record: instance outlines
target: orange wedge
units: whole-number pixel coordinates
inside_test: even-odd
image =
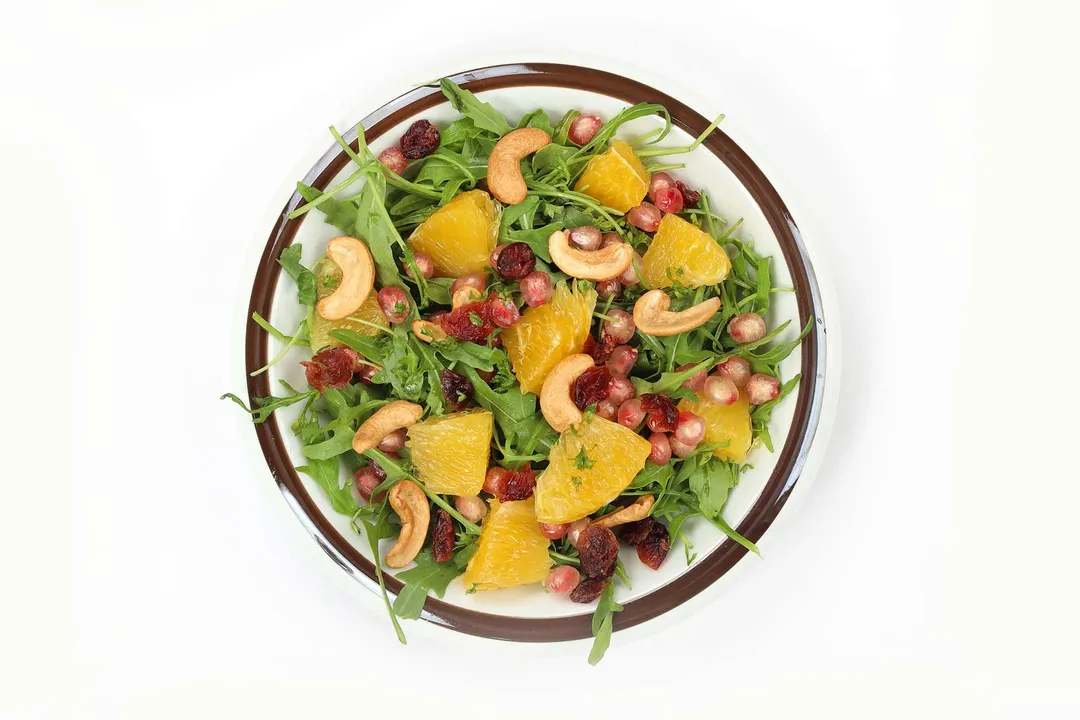
[[[665,214],[649,247],[642,259],[643,279],[650,288],[669,287],[676,281],[688,287],[717,284],[726,278],[731,268],[731,263],[723,247],[708,234],[677,215]]]
[[[408,445],[417,477],[426,487],[436,493],[458,495],[477,495],[482,488],[490,454],[493,426],[493,415],[485,410],[474,410],[429,419],[408,428]]]
[[[604,205],[624,213],[641,203],[647,193],[649,185],[649,177],[644,165],[625,141],[616,139],[612,141],[608,151],[591,159],[586,166],[575,187],[575,191],[584,193]]]
[[[460,194],[430,216],[413,232],[408,241],[409,246],[415,251],[426,253],[433,261],[436,276],[456,278],[466,274],[482,271],[489,261],[489,255],[497,243],[500,215],[499,207],[485,191],[474,190]]]
[[[489,513],[484,519],[476,553],[470,561],[462,577],[465,589],[487,590],[541,582],[545,579],[553,562],[548,554],[550,541],[541,534],[533,506],[533,498],[525,500],[500,503],[496,499],[491,500]]]
[[[514,373],[524,392],[538,393],[548,373],[562,358],[581,352],[588,337],[597,296],[592,288],[582,292],[572,291],[561,284],[554,289],[551,300],[543,306],[527,309],[516,324],[502,332],[503,342],[511,360]]]
[[[713,451],[714,456],[740,464],[745,463],[751,444],[752,434],[749,404],[744,392],[740,391],[740,398],[731,406],[723,406],[708,402],[695,402],[685,399],[679,402],[679,409],[695,413],[703,417],[706,422],[705,442],[729,442],[727,448],[718,448]]]

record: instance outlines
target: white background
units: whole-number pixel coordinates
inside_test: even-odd
[[[1077,717],[1078,590],[1075,527],[1080,474],[1066,457],[1076,440],[1077,131],[1075,12],[1062,3],[891,2],[529,3],[302,3],[185,1],[6,5],[0,29],[0,185],[4,198],[4,297],[13,321],[4,343],[6,469],[0,527],[5,579],[0,601],[0,716],[109,718],[466,716],[677,717],[694,709],[714,717]],[[343,127],[415,83],[462,69],[513,60],[570,60],[620,71],[665,88],[708,115],[726,112],[725,128],[772,178],[834,282],[844,334],[843,390],[828,454],[811,492],[761,545],[766,558],[741,572],[713,604],[683,620],[619,635],[599,668],[585,665],[586,645],[519,646],[481,641],[410,622],[408,647],[398,646],[379,605],[323,556],[281,501],[243,416],[216,396],[243,387],[242,332],[246,299],[268,218],[331,122]]]

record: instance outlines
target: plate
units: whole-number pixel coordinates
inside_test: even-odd
[[[717,129],[694,152],[677,158],[687,166],[678,176],[707,189],[720,215],[730,220],[744,218],[737,236],[754,241],[757,251],[773,256],[773,287],[788,286],[793,292],[775,293],[768,320],[770,328],[786,319],[793,320],[779,340],[792,339],[811,318],[814,326],[799,349],[780,365],[782,377],[803,376],[798,388],[775,409],[770,427],[775,453],[756,447],[747,461],[755,467],[743,473],[724,510],[724,518],[746,538],[758,542],[780,512],[799,481],[820,426],[825,397],[826,364],[825,313],[819,284],[796,223],[770,182],[748,156],[724,133]],[[670,112],[674,128],[664,144],[688,145],[711,121],[667,94],[621,75],[577,66],[553,64],[516,64],[489,67],[452,75],[451,79],[501,110],[511,122],[540,106],[556,119],[571,107],[610,118],[629,103],[644,102],[662,103]],[[530,642],[562,641],[590,637],[593,606],[576,604],[532,586],[469,595],[456,580],[442,599],[429,598],[422,618],[442,626],[483,637]],[[615,630],[634,626],[676,608],[708,588],[747,555],[747,551],[702,519],[682,526],[693,544],[693,562],[678,543],[658,572],[638,563],[633,549],[622,549],[632,591],[617,583],[616,598],[625,608],[615,616]],[[377,594],[379,589],[367,541],[351,530],[349,518],[335,513],[317,485],[294,468],[304,463],[300,443],[287,428],[298,409],[293,406],[254,428],[271,473],[287,501],[313,537],[343,570]],[[327,240],[341,233],[312,212],[290,221],[287,215],[304,201],[295,191],[287,200],[270,234],[255,275],[249,307],[278,327],[293,328],[303,319],[291,281],[280,282],[281,271],[276,259],[293,242],[303,243],[303,262],[309,266],[323,254]],[[416,87],[360,120],[375,154],[394,144],[411,122],[423,117],[441,126],[459,116],[436,87]],[[306,385],[299,361],[307,350],[295,350],[269,372],[248,379],[249,397],[266,397],[284,380],[299,388]],[[335,145],[301,179],[323,191],[349,175],[349,158]],[[283,346],[251,323],[246,338],[246,365],[249,373],[277,355]],[[641,118],[621,127],[620,137],[635,137],[661,125],[660,118]],[[387,590],[396,594],[402,584],[387,574]],[[357,126],[343,136],[356,147]]]

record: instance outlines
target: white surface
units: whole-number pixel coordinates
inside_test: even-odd
[[[635,11],[601,3],[443,11],[398,30],[410,10],[261,2],[23,4],[7,9],[0,30],[0,137],[8,259],[2,291],[16,321],[6,344],[5,492],[0,529],[5,575],[0,626],[0,714],[9,717],[343,717],[492,715],[622,717],[629,702],[642,716],[809,717],[1076,717],[1078,474],[1064,452],[1076,445],[1075,308],[1077,161],[1075,12],[1058,3],[955,2],[682,3]],[[845,336],[843,393],[830,452],[799,512],[766,538],[764,558],[706,608],[659,634],[619,634],[599,668],[585,666],[586,647],[494,644],[411,623],[408,648],[398,647],[374,599],[343,575],[308,538],[267,478],[249,427],[217,394],[242,387],[239,295],[246,296],[259,246],[249,241],[271,195],[330,121],[449,70],[517,59],[589,59],[668,88],[705,112],[727,111],[725,127],[766,171],[832,271]]]

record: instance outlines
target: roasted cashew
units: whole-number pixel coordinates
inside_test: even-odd
[[[469,286],[460,288],[451,295],[452,305],[452,309],[456,309],[464,305],[479,301],[483,299],[483,294],[474,287]]]
[[[423,546],[427,534],[430,521],[430,508],[424,491],[415,483],[409,480],[402,480],[393,486],[388,493],[389,503],[401,520],[401,529],[397,542],[387,553],[384,559],[386,566],[390,568],[401,568],[413,561]]]
[[[367,246],[358,239],[347,236],[340,236],[329,240],[327,248],[327,257],[341,269],[342,277],[338,287],[329,295],[318,301],[316,308],[320,316],[331,321],[344,319],[356,312],[363,304],[372,290],[375,276],[374,262]]]
[[[520,169],[521,160],[550,143],[551,139],[549,134],[537,128],[520,128],[512,131],[503,136],[495,145],[489,157],[487,175],[487,184],[491,194],[507,206],[524,202],[527,192],[527,187]]]
[[[617,242],[598,249],[589,251],[576,248],[570,245],[568,235],[562,231],[556,231],[549,236],[548,249],[554,263],[564,272],[573,277],[588,280],[605,280],[617,277],[629,268],[634,258],[633,248],[626,242]]]
[[[587,369],[594,366],[594,360],[590,355],[582,353],[568,356],[555,365],[545,379],[540,392],[540,406],[543,417],[554,430],[561,432],[572,425],[579,423],[583,420],[583,413],[576,407],[571,396],[571,391],[574,381]]]
[[[423,409],[420,405],[407,401],[395,400],[380,408],[367,419],[358,429],[354,435],[352,442],[353,450],[360,454],[375,447],[386,435],[395,430],[410,426],[418,421],[423,413]]]
[[[445,341],[448,336],[438,323],[422,320],[414,320],[411,325],[412,333],[423,342],[430,343],[434,341],[439,342]]]
[[[590,524],[596,526],[612,527],[644,519],[649,513],[654,503],[654,495],[647,494],[638,497],[634,503],[599,518]]]
[[[679,312],[668,311],[671,303],[670,297],[662,289],[655,289],[647,292],[638,299],[633,310],[633,319],[638,331],[652,336],[670,336],[686,332],[701,326],[719,310],[721,303],[720,297],[714,297]]]

